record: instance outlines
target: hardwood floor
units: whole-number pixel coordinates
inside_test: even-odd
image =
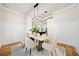
[[[17,44],[21,42],[12,42],[14,43],[10,43],[2,46],[2,48],[0,48],[0,56],[6,56],[11,55],[11,46]],[[78,54],[75,49],[75,48],[69,45],[64,44],[60,43],[58,43],[58,46],[63,47],[66,49],[66,55],[69,56],[78,56]]]
[[[1,46],[3,47],[15,45],[21,43],[21,41],[14,41],[7,44]]]
[[[21,43],[20,42],[20,41],[16,42],[11,42],[7,44],[1,46],[0,51],[0,56],[6,56],[11,55],[11,46],[17,44]]]
[[[11,54],[11,47],[9,46],[3,46],[5,47],[1,47],[0,50],[0,56],[7,56]]]
[[[78,54],[75,49],[75,48],[69,45],[64,44],[60,43],[58,43],[58,46],[63,47],[64,47],[66,51],[66,55],[69,56],[78,56]]]

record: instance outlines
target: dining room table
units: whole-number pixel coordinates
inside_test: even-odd
[[[38,41],[37,49],[38,51],[42,51],[43,50],[42,45],[43,42],[47,40],[48,40],[48,36],[46,35],[39,35],[35,36],[31,34],[32,35],[29,35],[30,38],[34,38],[33,39]]]

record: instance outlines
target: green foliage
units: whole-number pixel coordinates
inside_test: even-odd
[[[29,30],[33,33],[34,32],[38,33],[39,32],[37,28],[38,27],[31,27],[33,28]]]

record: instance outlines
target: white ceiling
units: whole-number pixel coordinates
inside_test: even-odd
[[[32,9],[34,4],[32,3],[3,3],[2,5],[5,7],[15,10],[22,13],[26,13],[30,10]]]
[[[27,14],[28,13],[32,11],[33,9],[34,3],[3,3],[2,5],[6,7],[20,12],[23,13]],[[49,12],[53,12],[57,10],[68,6],[72,4],[73,3],[40,3],[39,6],[39,10],[45,10]]]
[[[51,12],[53,12],[59,9],[64,8],[72,4],[70,3],[45,3],[47,4],[43,3],[45,4],[40,4],[39,9],[42,10],[46,10],[50,13]]]

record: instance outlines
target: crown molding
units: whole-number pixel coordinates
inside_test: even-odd
[[[73,4],[66,7],[60,9],[52,13],[55,14],[61,12],[67,9],[75,7],[76,4],[74,2]]]
[[[20,15],[24,16],[26,15],[20,12],[9,8],[2,5],[0,5],[0,8],[7,10]]]

